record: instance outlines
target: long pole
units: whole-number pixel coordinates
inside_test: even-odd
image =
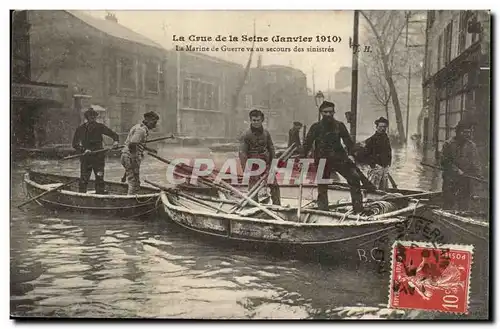
[[[354,143],[356,142],[357,111],[358,82],[358,60],[359,42],[358,38],[359,28],[359,10],[354,10],[353,43],[352,67],[352,71],[351,104],[351,116],[350,129],[351,137]]]
[[[406,123],[406,143],[408,143],[409,125],[410,104],[410,98],[411,80],[411,65],[409,65],[408,72],[408,83],[407,100],[407,104]]]
[[[176,55],[176,80],[177,84],[176,93],[177,100],[176,105],[177,109],[176,124],[176,130],[178,135],[182,135],[181,116],[181,105],[182,107],[181,98],[181,85],[183,85],[180,80],[181,80],[181,52],[177,50]],[[185,97],[188,95],[182,95]],[[189,97],[191,97],[190,94]]]

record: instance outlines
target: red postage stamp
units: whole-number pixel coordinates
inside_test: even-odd
[[[409,241],[396,241],[392,246],[391,275],[388,308],[416,309],[468,314],[470,276],[473,254],[473,245],[454,245],[450,244],[436,246],[430,243]]]

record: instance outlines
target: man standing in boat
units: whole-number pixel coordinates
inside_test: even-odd
[[[300,154],[301,150],[301,143],[302,145],[300,138],[300,130],[302,127],[302,123],[297,121],[293,122],[293,127],[289,130],[288,147],[295,143],[296,148],[297,147],[296,151],[294,151],[294,154]]]
[[[138,194],[140,187],[140,167],[144,154],[144,144],[147,140],[150,130],[155,128],[160,117],[155,112],[151,111],[144,114],[144,120],[140,123],[133,126],[129,132],[122,151],[121,160],[121,165],[125,168],[128,187],[128,195]]]
[[[113,139],[113,148],[118,148],[119,135],[103,124],[95,121],[99,113],[92,108],[90,108],[83,114],[87,121],[78,127],[73,138],[72,147],[83,154],[80,158],[80,173],[79,192],[86,193],[89,180],[93,170],[95,177],[95,188],[96,194],[106,194],[105,188],[104,177],[105,158],[106,156],[105,152],[93,154],[90,152],[103,149],[103,134]]]
[[[478,159],[478,151],[475,143],[471,141],[472,123],[462,120],[455,126],[456,135],[443,144],[441,156],[441,165],[443,169],[443,183],[442,187],[443,195],[443,208],[447,209],[462,210],[469,210],[469,202],[473,194],[474,183],[471,178],[466,177],[465,175],[477,177],[481,177],[481,171]]]
[[[392,160],[392,151],[389,138],[386,132],[388,128],[389,123],[387,119],[383,117],[381,117],[375,121],[376,131],[372,136],[365,141],[364,153],[365,159],[370,167],[371,168],[368,173],[368,178],[377,189],[384,190],[388,189],[389,170]]]
[[[250,128],[241,136],[239,150],[239,158],[243,171],[245,169],[248,159],[260,159],[265,161],[266,165],[266,169],[263,174],[256,176],[251,176],[249,180],[249,189],[251,189],[258,181],[261,177],[269,172],[270,166],[275,155],[275,148],[270,134],[263,126],[264,116],[263,112],[257,109],[255,109],[249,112],[250,122]],[[279,206],[281,201],[279,186],[274,182],[269,184],[272,203]],[[258,197],[256,195],[253,200],[257,201]],[[251,168],[253,170],[258,168]]]
[[[336,171],[346,179],[351,188],[351,197],[354,213],[359,213],[363,210],[360,178],[357,173],[354,157],[354,144],[345,125],[341,122],[334,119],[335,108],[335,104],[325,100],[319,107],[322,117],[320,121],[313,124],[309,130],[304,143],[302,155],[305,159],[314,142],[315,146],[314,158],[317,165],[322,158],[326,161],[324,171],[320,174],[323,179],[329,179],[332,172]],[[318,209],[328,211],[328,184],[318,184]],[[343,142],[347,150],[344,149],[341,142]]]

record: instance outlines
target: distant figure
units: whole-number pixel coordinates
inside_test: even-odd
[[[365,141],[365,157],[369,166],[371,168],[368,173],[368,178],[377,189],[384,190],[388,189],[389,168],[392,161],[392,151],[390,141],[387,132],[389,123],[387,119],[381,117],[375,121],[376,130],[374,134]]]
[[[349,125],[350,124],[352,120],[352,112],[348,111],[349,112],[345,112],[345,115],[346,121]]]
[[[294,152],[294,154],[300,154],[301,152],[302,147],[300,137],[300,129],[303,127],[302,123],[295,121],[293,124],[293,126],[289,131],[288,147],[289,147],[293,144],[295,144],[296,149],[297,148]]]
[[[441,155],[441,165],[443,169],[443,184],[442,188],[443,196],[443,208],[455,210],[469,210],[469,202],[473,194],[474,183],[471,178],[463,177],[466,175],[477,177],[481,176],[478,152],[475,143],[471,141],[472,127],[472,123],[461,120],[455,128],[456,135],[444,143]]]
[[[354,213],[359,213],[363,210],[360,178],[356,170],[356,168],[353,151],[354,144],[346,127],[343,123],[334,119],[335,108],[335,104],[325,100],[319,107],[322,117],[320,121],[313,124],[310,128],[304,143],[302,157],[306,157],[314,142],[315,145],[315,162],[318,164],[320,159],[326,159],[325,169],[322,175],[322,179],[329,179],[332,172],[336,171],[345,178],[350,186],[350,190]],[[328,184],[318,184],[318,194],[317,201],[319,210],[328,211]],[[346,146],[345,150],[342,144],[342,142]]]
[[[263,126],[264,116],[263,112],[257,109],[255,109],[249,112],[250,122],[250,127],[242,136],[240,140],[239,155],[240,162],[243,170],[245,169],[248,159],[260,159],[264,160],[266,164],[266,168],[265,172],[258,176],[251,176],[249,180],[249,190],[253,187],[263,175],[269,171],[272,160],[275,156],[275,148],[270,134]],[[272,203],[279,206],[281,202],[279,186],[273,183],[269,185],[271,195]],[[254,198],[255,201],[259,200],[257,195]]]
[[[90,108],[83,114],[87,121],[78,127],[74,135],[72,143],[73,148],[83,153],[83,156],[80,157],[80,173],[79,192],[86,193],[90,177],[93,170],[95,177],[95,188],[96,194],[108,194],[105,190],[104,175],[105,161],[106,153],[102,152],[95,154],[90,153],[103,148],[103,140],[102,136],[105,135],[113,139],[113,148],[118,148],[119,135],[103,124],[95,121],[99,113],[92,108]]]
[[[126,171],[126,175],[128,186],[128,194],[130,195],[139,193],[140,187],[140,167],[144,154],[144,144],[147,140],[150,130],[155,128],[160,117],[155,112],[151,111],[144,114],[144,120],[140,123],[133,126],[130,130],[126,140],[125,145],[122,151],[121,162]]]

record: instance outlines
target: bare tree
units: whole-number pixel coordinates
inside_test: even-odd
[[[376,102],[383,106],[386,114],[386,118],[389,119],[389,104],[391,97],[387,84],[383,76],[383,74],[380,70],[379,66],[375,67],[376,72],[369,69],[368,65],[364,64],[365,68],[363,71],[365,72],[366,82],[368,86],[370,91],[374,97]]]
[[[370,70],[375,74],[375,80],[370,82],[375,97],[381,101],[381,104],[385,106],[387,114],[389,99],[392,103],[396,120],[398,135],[400,141],[405,141],[405,131],[398,91],[396,87],[396,80],[401,72],[396,68],[409,59],[401,53],[397,51],[403,40],[401,37],[405,29],[407,23],[405,13],[400,11],[360,11],[368,24],[373,35],[373,42],[375,48],[370,57],[375,61],[370,64],[376,67],[380,66],[382,70],[374,69]],[[383,93],[385,86],[388,91],[388,96],[384,97],[380,97]],[[373,87],[375,83],[380,87]],[[370,81],[370,77],[366,80]]]

